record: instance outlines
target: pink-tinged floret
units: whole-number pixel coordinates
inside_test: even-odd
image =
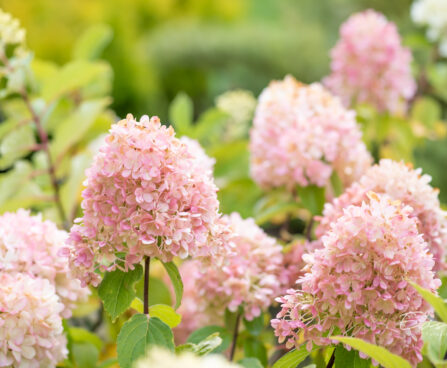
[[[428,245],[430,251],[433,255],[435,262],[434,271],[445,270],[445,252],[447,244],[447,213],[441,209],[438,197],[439,191],[430,185],[431,177],[422,173],[421,169],[413,169],[412,165],[407,165],[402,162],[397,162],[387,159],[382,159],[379,164],[371,167],[359,181],[355,183],[331,203],[326,204],[319,225],[316,230],[316,234],[320,238],[330,229],[331,223],[335,221],[343,214],[344,208],[350,205],[360,205],[362,201],[366,199],[367,193],[371,191],[384,194],[409,206],[413,209],[410,215],[416,219],[419,231],[423,236]]]
[[[288,75],[283,81],[272,81],[260,96],[251,133],[250,147],[251,157],[251,175],[258,185],[265,189],[284,187],[293,192],[299,186],[315,185],[329,188],[331,175],[336,172],[344,185],[349,185],[360,177],[371,164],[371,158],[361,138],[361,131],[355,119],[355,113],[344,108],[338,98],[333,96],[321,84],[315,83],[307,85],[301,83]]]
[[[367,103],[382,111],[386,111],[396,114],[403,114],[407,108],[408,100],[412,98],[416,90],[416,84],[411,72],[412,55],[410,50],[402,46],[400,37],[394,23],[390,22],[381,14],[372,10],[368,10],[363,12],[352,15],[341,27],[339,40],[331,52],[331,74],[324,79],[324,83],[330,90],[341,98],[346,107],[350,107],[357,103]]]
[[[217,224],[218,210],[217,189],[210,174],[210,167],[203,167],[203,157],[196,157],[197,151],[175,137],[174,129],[162,125],[156,116],[149,119],[146,115],[138,122],[130,114],[127,118],[113,125],[92,165],[87,171],[86,188],[83,192],[82,207],[84,214],[73,227],[70,234],[68,251],[72,268],[83,283],[97,285],[101,278],[94,270],[109,271],[118,268],[126,270],[139,263],[144,256],[154,256],[169,262],[173,257],[202,256],[215,255],[223,250],[223,245],[217,235],[222,231]]]
[[[277,299],[283,308],[272,322],[276,336],[290,348],[299,344],[303,337],[309,345],[331,345],[330,335],[343,335],[356,337],[381,346],[406,359],[415,367],[422,358],[421,351],[423,344],[421,336],[421,325],[432,312],[431,308],[408,282],[411,281],[434,292],[441,284],[432,271],[434,261],[422,236],[418,231],[417,219],[411,216],[413,209],[387,197],[370,192],[360,206],[348,206],[323,238],[323,247],[305,258],[310,271],[300,280],[301,290],[288,290],[288,294]]]
[[[6,213],[0,216],[0,272],[6,272],[10,273],[25,272],[38,277],[47,279],[55,286],[56,292],[65,307],[61,314],[65,318],[70,317],[72,312],[78,302],[85,301],[89,292],[88,288],[81,287],[80,281],[75,278],[70,270],[66,257],[60,255],[67,239],[67,232],[58,229],[54,223],[48,220],[43,220],[41,214],[32,216],[28,210],[20,209],[15,213]]]
[[[47,280],[20,273],[12,274],[5,272],[0,272],[0,367],[10,367],[17,368],[22,367],[37,368],[44,367],[53,368],[67,356],[66,340],[63,330],[61,315],[64,307],[55,292],[54,286]]]
[[[260,315],[262,311],[269,307],[281,291],[280,274],[282,263],[282,247],[276,243],[275,239],[267,235],[255,223],[253,219],[242,219],[238,213],[222,216],[221,221],[230,228],[231,236],[226,240],[231,242],[231,249],[223,259],[221,265],[217,266],[213,264],[199,264],[194,271],[195,285],[195,290],[191,290],[191,297],[197,304],[195,311],[207,314],[216,322],[222,317],[226,308],[233,312],[242,307],[244,317],[249,320]],[[189,313],[194,312],[192,301]],[[188,321],[193,316],[184,318]]]

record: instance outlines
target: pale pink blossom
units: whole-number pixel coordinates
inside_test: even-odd
[[[41,278],[47,279],[55,286],[56,292],[65,307],[62,313],[63,318],[71,317],[71,312],[78,302],[85,301],[90,290],[82,287],[80,281],[75,278],[70,271],[67,259],[58,254],[64,247],[67,236],[66,232],[58,229],[54,223],[48,220],[43,220],[41,215],[32,216],[28,210],[20,209],[15,213],[5,213],[0,216],[0,272],[6,272],[10,273],[25,272]]]
[[[118,268],[125,270],[140,262],[143,256],[154,256],[169,262],[173,257],[202,256],[215,255],[223,250],[223,244],[218,242],[221,229],[216,224],[219,216],[218,211],[217,189],[208,169],[203,167],[203,157],[196,157],[197,151],[175,137],[174,129],[162,125],[156,116],[149,119],[146,115],[138,122],[129,114],[125,119],[113,125],[92,165],[87,171],[86,188],[83,192],[82,208],[85,214],[72,228],[66,253],[70,253],[70,262],[74,271],[84,284],[91,283],[96,286],[101,278],[94,270],[106,271]]]
[[[299,186],[315,185],[329,188],[331,175],[336,172],[344,185],[349,185],[360,177],[371,164],[371,158],[361,138],[361,131],[355,119],[355,113],[344,108],[338,98],[333,96],[320,84],[316,83],[309,85],[302,84],[289,75],[283,81],[272,81],[260,96],[251,133],[250,149],[251,155],[251,175],[258,185],[266,189],[284,187],[293,192]]]
[[[208,156],[203,148],[197,140],[190,138],[186,136],[182,136],[180,139],[181,142],[187,145],[190,152],[198,161],[199,159],[198,166],[203,170],[208,171],[210,176],[213,177],[213,171],[216,160],[213,158]]]
[[[371,167],[359,181],[346,190],[342,195],[326,205],[319,225],[316,230],[316,235],[320,238],[330,229],[331,223],[335,221],[342,215],[345,208],[349,205],[360,205],[370,191],[386,194],[395,200],[399,200],[413,209],[410,216],[416,218],[419,231],[423,236],[429,247],[430,251],[433,255],[435,262],[434,271],[445,269],[445,252],[447,244],[447,213],[441,209],[438,197],[439,191],[430,185],[431,178],[428,174],[423,174],[421,169],[413,169],[412,165],[407,165],[402,162],[397,162],[387,159],[382,159],[379,164]]]
[[[36,368],[44,367],[53,368],[62,360],[67,357],[66,340],[63,330],[61,315],[64,307],[55,292],[54,286],[46,279],[37,278],[21,273],[10,274],[9,272],[0,272],[0,367],[8,367],[19,368],[23,367]]]
[[[440,285],[440,280],[436,279],[432,270],[434,261],[422,236],[418,231],[418,220],[412,216],[413,209],[383,195],[370,192],[360,206],[348,206],[323,237],[323,247],[305,257],[307,273],[300,281],[301,290],[288,290],[287,295],[277,299],[282,308],[272,323],[280,343],[284,341],[289,348],[300,344],[305,339],[307,346],[332,344],[330,335],[345,335],[359,338],[383,347],[408,360],[415,366],[422,360],[421,350],[423,345],[421,334],[421,325],[432,312],[431,308],[408,282],[411,281],[434,292]]]
[[[401,114],[405,112],[407,108],[408,100],[412,98],[416,89],[416,84],[411,73],[411,66],[412,56],[410,50],[402,46],[398,31],[394,23],[388,21],[384,15],[372,10],[368,10],[352,15],[340,28],[340,39],[331,52],[331,74],[324,79],[324,83],[332,92],[341,97],[344,104],[349,107],[357,103],[369,103],[381,111],[388,111],[392,113]]]
[[[228,216],[223,216],[222,221],[229,226],[233,234],[231,238],[232,248],[228,255],[223,260],[222,265],[218,266],[211,264],[205,265],[200,269],[201,275],[197,276],[195,285],[197,296],[197,303],[204,303],[204,306],[197,306],[198,310],[207,313],[211,313],[214,319],[222,315],[226,308],[233,312],[237,311],[241,305],[244,317],[249,320],[260,315],[261,311],[269,307],[276,296],[280,294],[281,286],[279,274],[282,266],[282,247],[276,243],[275,239],[267,235],[255,223],[253,219],[242,219],[239,214],[234,213]]]

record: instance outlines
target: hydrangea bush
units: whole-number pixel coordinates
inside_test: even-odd
[[[443,4],[432,0],[416,0],[411,11],[416,24],[426,26],[430,42],[421,42],[432,54],[430,61],[419,64],[421,38],[400,36],[396,25],[372,9],[351,15],[340,28],[340,37],[331,52],[330,75],[306,85],[291,75],[268,84],[257,98],[249,91],[237,89],[223,93],[207,111],[199,111],[185,92],[176,96],[169,108],[169,118],[127,116],[121,120],[109,107],[112,69],[99,58],[111,35],[102,26],[84,35],[76,46],[75,58],[62,66],[34,57],[26,44],[25,32],[18,20],[0,9],[0,315],[0,367],[89,368],[201,367],[292,368],[299,366],[336,367],[443,367],[447,328],[446,279],[447,214],[442,203],[443,193],[432,184],[431,167],[413,168],[412,159],[426,145],[442,137],[447,100],[441,77],[445,74]]]

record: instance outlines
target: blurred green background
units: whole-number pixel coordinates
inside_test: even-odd
[[[318,81],[328,70],[328,52],[337,39],[339,25],[352,13],[370,7],[382,12],[390,19],[397,22],[401,33],[412,27],[409,16],[410,0],[204,0],[0,0],[0,6],[6,11],[19,18],[27,32],[29,48],[35,51],[37,57],[64,63],[72,58],[72,48],[79,36],[91,26],[101,24],[109,25],[113,31],[112,40],[103,52],[103,57],[110,62],[114,71],[113,108],[120,117],[131,111],[136,117],[142,114],[159,115],[164,121],[167,117],[168,104],[180,90],[192,97],[197,115],[212,104],[215,97],[228,89],[241,88],[252,90],[257,95],[273,78],[281,78],[289,72],[304,82]]]

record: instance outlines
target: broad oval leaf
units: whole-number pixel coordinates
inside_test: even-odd
[[[169,276],[173,286],[176,298],[175,309],[176,309],[180,306],[183,294],[183,285],[181,277],[177,267],[174,262],[162,262]]]
[[[275,362],[272,368],[294,368],[298,366],[301,362],[303,362],[310,353],[306,348],[306,344],[302,344],[299,349],[295,349],[290,351],[283,356],[278,360]]]
[[[142,314],[136,314],[128,321],[122,327],[117,339],[117,347],[118,361],[121,368],[130,368],[137,359],[144,355],[149,346],[157,345],[168,349],[173,352],[175,349],[173,338],[173,334],[170,328],[158,318],[154,317],[149,318],[149,316]]]
[[[340,342],[353,348],[367,355],[380,364],[386,368],[411,368],[411,364],[403,358],[390,352],[386,349],[382,347],[372,344],[360,339],[356,338],[340,336],[335,336],[330,339],[335,340]]]
[[[184,93],[179,93],[175,98],[171,104],[169,108],[169,117],[171,125],[173,125],[176,131],[179,136],[184,135],[188,135],[192,127],[193,117],[193,104],[189,96]]]
[[[112,272],[107,272],[98,289],[98,294],[102,300],[106,311],[111,317],[114,320],[129,308],[136,295],[134,289],[134,285],[142,276],[142,269],[141,265],[136,265],[134,269],[127,272],[124,272],[118,269]]]
[[[323,209],[325,202],[325,187],[319,187],[315,185],[310,185],[305,187],[298,187],[298,195],[300,199],[301,203],[303,207],[309,210],[312,215],[318,215],[322,214]]]
[[[434,309],[440,318],[443,322],[447,323],[447,306],[443,299],[433,293],[429,290],[424,288],[413,282],[409,281],[409,282],[416,290]]]
[[[337,368],[341,367],[364,368],[369,368],[371,364],[370,359],[364,359],[360,357],[358,351],[352,349],[349,351],[342,346],[344,345],[338,344],[335,350],[335,367]]]
[[[244,352],[244,356],[246,357],[250,357],[258,359],[264,366],[266,366],[268,362],[267,353],[266,347],[265,346],[261,339],[257,338],[250,337],[246,337],[243,344]]]
[[[75,327],[69,327],[68,329],[68,333],[73,343],[89,343],[95,346],[98,351],[99,353],[103,347],[103,343],[99,337],[91,332],[81,328]]]
[[[243,321],[245,327],[250,334],[254,336],[259,336],[264,328],[264,315],[262,312],[261,315],[257,317],[250,321],[249,321],[244,318]]]

